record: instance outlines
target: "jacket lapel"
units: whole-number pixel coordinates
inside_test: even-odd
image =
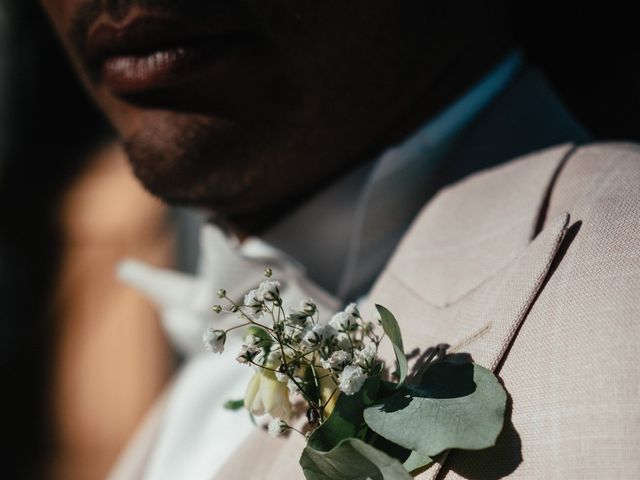
[[[474,361],[492,370],[496,368],[543,285],[560,248],[569,224],[569,213],[564,213],[552,220],[549,224],[523,252],[494,275],[456,302],[445,306],[437,306],[424,299],[416,289],[395,273],[388,272],[372,293],[372,300],[385,306],[394,312],[403,333],[405,348],[415,364],[420,362],[420,357],[426,349],[444,343],[449,346],[448,353],[470,353]],[[382,353],[386,360],[393,359],[392,351],[385,342],[381,345]]]
[[[394,313],[402,330],[406,350],[411,358],[410,368],[419,365],[427,349],[443,343],[449,346],[448,352],[470,354],[475,362],[493,370],[499,365],[547,278],[557,257],[569,224],[569,213],[564,213],[549,221],[541,232],[537,232],[544,219],[548,193],[558,170],[573,150],[569,144],[505,167],[485,177],[481,176],[461,185],[462,194],[457,190],[446,192],[419,217],[370,295],[371,303],[364,308],[371,315],[373,302],[384,305]],[[446,457],[446,452],[438,461],[416,478],[423,480],[436,478]],[[393,361],[393,354],[388,342],[383,342],[381,354],[388,364]],[[486,193],[499,184],[501,195],[496,199]],[[477,219],[495,219],[488,223]],[[523,176],[523,169],[529,173]],[[451,218],[457,212],[458,218]]]

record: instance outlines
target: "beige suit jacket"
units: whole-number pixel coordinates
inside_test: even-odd
[[[424,208],[374,287],[369,299],[393,310],[401,325],[407,351],[422,351],[439,343],[449,343],[451,352],[467,352],[477,362],[497,372],[509,395],[507,421],[495,447],[477,452],[452,451],[441,455],[436,463],[415,477],[421,480],[437,478],[614,479],[640,479],[640,227],[640,147],[626,144],[602,144],[579,147],[564,144],[473,175],[442,191]],[[304,442],[297,437],[275,440],[258,430],[215,477],[222,480],[303,479],[298,460]]]

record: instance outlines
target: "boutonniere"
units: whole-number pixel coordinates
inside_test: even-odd
[[[493,446],[502,428],[507,394],[492,372],[476,364],[446,355],[443,348],[434,348],[410,375],[399,326],[391,311],[376,304],[379,317],[375,323],[363,319],[355,304],[350,304],[327,323],[320,322],[316,304],[306,299],[295,309],[287,310],[280,295],[278,282],[272,279],[272,270],[266,269],[266,278],[257,288],[247,293],[242,304],[236,303],[222,289],[217,293],[229,306],[213,306],[216,313],[228,312],[240,318],[238,324],[223,331],[212,326],[203,333],[204,344],[211,352],[222,352],[229,330],[246,328],[245,341],[235,359],[256,370],[247,387],[244,401],[228,401],[228,408],[246,408],[253,415],[267,415],[271,417],[268,427],[269,433],[275,436],[292,432],[303,435],[308,442],[300,456],[300,465],[307,480],[364,478],[393,479],[412,479],[411,473],[428,466],[436,455],[451,448],[477,450]],[[387,379],[385,366],[378,356],[378,349],[382,341],[391,341],[395,355],[395,369]]]

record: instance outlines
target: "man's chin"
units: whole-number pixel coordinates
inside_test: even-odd
[[[173,121],[154,121],[154,130],[143,129],[124,140],[124,146],[135,174],[149,192],[170,204],[203,207],[224,211],[243,210],[252,206],[251,192],[255,190],[255,184],[261,176],[262,167],[260,159],[249,153],[243,146],[246,142],[231,125],[223,125],[209,121],[187,121],[173,118]]]

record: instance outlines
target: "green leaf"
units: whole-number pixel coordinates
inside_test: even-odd
[[[223,407],[226,409],[231,410],[238,410],[244,407],[244,401],[245,400],[242,399],[238,400],[228,400],[228,401],[224,403]]]
[[[380,382],[380,377],[370,377],[365,382],[362,388],[352,396],[340,394],[333,411],[323,424],[313,432],[308,441],[308,445],[312,448],[319,451],[329,451],[344,439],[352,437],[363,439],[368,429],[363,417],[363,410],[375,403]]]
[[[366,442],[370,445],[384,452],[388,455],[400,461],[407,471],[411,472],[427,465],[433,462],[433,459],[402,447],[369,430],[370,433],[367,437]]]
[[[398,387],[404,383],[408,370],[408,363],[404,352],[404,348],[400,329],[397,321],[391,312],[383,306],[375,304],[375,306],[379,313],[383,329],[393,346],[398,365],[399,378]]]
[[[303,450],[300,461],[306,480],[357,480],[369,478],[373,480],[412,480],[411,476],[400,462],[381,451],[355,438],[348,438],[343,440],[334,448],[327,452],[320,452],[308,446]]]
[[[404,461],[403,465],[408,472],[414,471],[424,467],[432,463],[434,460],[430,457],[421,454],[415,451],[412,451],[409,457]]]
[[[371,429],[385,438],[419,454],[432,457],[450,448],[477,450],[493,446],[502,428],[506,402],[506,393],[493,373],[476,364],[459,364],[445,361],[434,364],[427,369],[419,386],[406,386],[384,400],[382,404],[367,408],[364,412],[364,419]]]

